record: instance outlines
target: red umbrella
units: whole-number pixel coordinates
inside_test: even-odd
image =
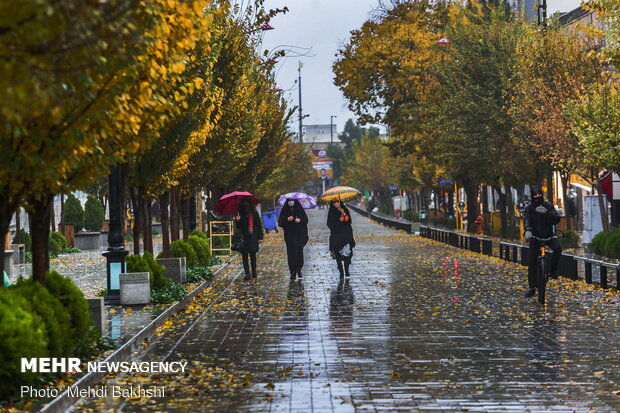
[[[249,192],[244,192],[236,191],[228,194],[223,195],[217,203],[215,207],[216,212],[221,215],[237,215],[238,211],[238,207],[242,200],[248,200],[251,204],[256,205],[261,202]]]

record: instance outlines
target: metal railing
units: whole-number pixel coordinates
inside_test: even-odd
[[[381,216],[377,214],[369,212],[355,204],[347,204],[347,207],[382,224],[386,225],[399,230],[403,230],[408,233],[412,233],[412,224],[407,221],[399,220]]]
[[[426,226],[420,226],[420,236],[450,245],[456,247],[482,254],[492,256],[493,254],[492,240],[488,238],[479,237],[472,235]]]
[[[599,278],[599,285],[603,288],[609,288],[608,269],[615,270],[616,284],[616,289],[620,289],[620,265],[590,258],[563,253],[558,266],[558,275],[574,280],[582,278],[589,284],[597,284],[593,280],[593,266],[598,266]],[[528,266],[529,250],[529,246],[505,242],[500,242],[500,253],[499,258],[505,260],[518,263],[525,266]],[[583,272],[581,269],[579,263],[583,261]]]

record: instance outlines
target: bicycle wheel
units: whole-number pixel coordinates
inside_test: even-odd
[[[537,271],[536,276],[538,291],[538,300],[540,304],[545,305],[546,279],[546,263],[544,259],[540,259],[537,266]]]

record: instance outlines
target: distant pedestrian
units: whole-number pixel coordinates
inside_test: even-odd
[[[284,229],[284,237],[287,249],[288,264],[290,272],[290,279],[293,280],[297,277],[301,279],[302,275],[301,271],[304,263],[303,249],[308,241],[308,218],[302,206],[298,200],[288,198],[282,209],[278,221],[278,225]]]
[[[254,206],[248,200],[242,200],[239,206],[238,214],[235,218],[237,228],[243,235],[243,244],[240,251],[242,255],[246,281],[252,278],[257,278],[256,265],[256,254],[259,249],[259,240],[263,240],[263,230],[259,215]],[[251,260],[251,273],[250,270],[250,262]]]
[[[356,245],[353,236],[351,215],[348,209],[340,201],[336,200],[331,203],[328,213],[327,225],[330,229],[329,248],[332,258],[336,259],[341,278],[350,277],[349,268],[353,254],[353,249]]]

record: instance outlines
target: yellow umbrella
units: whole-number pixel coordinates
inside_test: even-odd
[[[325,205],[337,200],[339,200],[342,202],[349,202],[353,200],[358,199],[362,197],[362,193],[356,189],[351,187],[345,186],[337,186],[327,190],[319,197],[318,202]]]

